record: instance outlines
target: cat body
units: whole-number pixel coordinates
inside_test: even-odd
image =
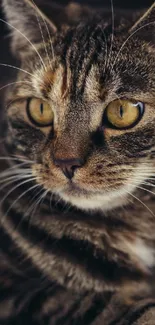
[[[5,162],[4,170],[1,174],[1,262],[1,289],[0,324],[52,324],[104,325],[115,324],[154,324],[154,295],[155,235],[154,170],[155,166],[154,149],[155,138],[154,115],[155,84],[154,33],[155,4],[143,15],[137,14],[111,16],[107,12],[71,4],[63,10],[59,10],[59,26],[51,19],[52,13],[47,18],[32,1],[24,0],[3,0],[3,7],[12,36],[12,50],[21,63],[15,68],[18,72],[15,82],[5,94],[5,117],[6,129],[4,149]]]

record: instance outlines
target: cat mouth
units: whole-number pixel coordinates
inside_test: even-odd
[[[123,194],[124,194],[122,189],[122,191],[121,196],[118,190],[115,190],[109,193],[106,189],[100,191],[88,189],[82,188],[80,185],[70,181],[61,191],[57,192],[57,193],[62,200],[78,208],[86,210],[100,210],[105,211],[110,210],[119,206],[126,205],[126,199]]]
[[[65,194],[71,196],[69,195],[74,196],[90,196],[92,194],[90,190],[87,190],[83,188],[71,181],[70,181],[62,192]]]

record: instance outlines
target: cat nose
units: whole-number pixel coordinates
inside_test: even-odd
[[[68,179],[72,179],[74,175],[75,170],[83,165],[83,160],[81,159],[76,158],[72,159],[54,159],[54,164],[60,168],[61,168],[61,169],[64,174]]]

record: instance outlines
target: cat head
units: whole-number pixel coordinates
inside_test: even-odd
[[[77,5],[73,4],[68,7],[70,11],[66,10],[65,14],[71,13],[71,26],[67,23],[62,28],[58,27],[37,8],[33,1],[25,0],[3,0],[3,5],[12,36],[12,50],[21,62],[16,82],[7,95],[7,101],[8,137],[14,153],[21,155],[33,161],[32,172],[38,183],[61,199],[81,209],[97,209],[108,210],[124,204],[136,188],[152,175],[154,168],[155,118],[155,69],[154,28],[155,4],[137,21],[133,22],[122,19],[114,20],[109,19],[105,20],[101,15],[92,13],[92,19],[89,8],[88,13],[89,19],[82,20],[83,10]]]

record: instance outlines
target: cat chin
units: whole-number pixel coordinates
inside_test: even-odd
[[[68,194],[64,192],[59,193],[59,197],[62,199],[66,202],[80,209],[89,211],[96,210],[108,211],[127,204],[127,195],[122,191],[113,191],[112,193],[96,194],[92,194],[91,192],[90,196],[78,195],[79,196],[72,194]]]

